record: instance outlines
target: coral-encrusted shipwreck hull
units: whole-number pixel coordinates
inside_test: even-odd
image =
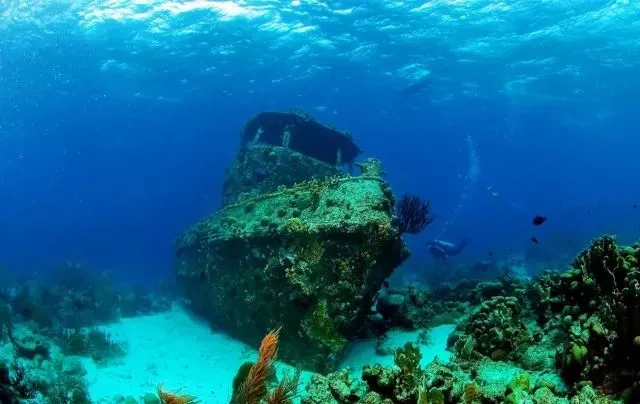
[[[334,369],[348,342],[364,324],[375,295],[384,280],[407,257],[408,252],[393,222],[393,195],[388,185],[378,177],[347,177],[314,180],[226,207],[188,230],[177,242],[177,279],[194,311],[232,335],[255,346],[266,330],[282,327],[279,357],[288,362],[316,371],[328,371]]]

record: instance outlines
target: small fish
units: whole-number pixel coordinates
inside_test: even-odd
[[[539,240],[534,236],[535,237],[531,237],[531,242],[534,244],[538,244],[539,242]]]
[[[541,225],[547,221],[547,217],[546,216],[542,216],[538,215],[533,218],[533,225],[538,226],[540,226]]]

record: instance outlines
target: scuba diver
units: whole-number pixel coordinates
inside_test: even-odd
[[[469,243],[469,239],[464,239],[459,243],[455,244],[450,242],[438,239],[435,239],[426,244],[429,251],[437,260],[446,261],[449,256],[454,256],[460,253]]]

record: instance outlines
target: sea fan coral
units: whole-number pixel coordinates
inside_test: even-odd
[[[162,404],[195,404],[201,402],[193,396],[187,395],[180,395],[173,393],[167,392],[162,390],[162,385],[158,385],[158,395]]]
[[[255,364],[251,367],[246,377],[239,387],[237,391],[235,391],[231,401],[232,404],[259,404],[262,399],[268,394],[267,381],[274,371],[273,362],[277,354],[280,328],[268,333],[262,340],[259,350],[259,357]]]
[[[431,212],[431,203],[427,200],[423,200],[419,197],[414,195],[404,194],[398,203],[396,208],[397,222],[401,233],[416,234],[420,232],[435,220],[435,216]]]
[[[301,372],[298,368],[292,376],[288,376],[284,378],[270,395],[267,401],[268,404],[288,404],[292,403],[295,396],[296,396],[299,382],[301,374]]]

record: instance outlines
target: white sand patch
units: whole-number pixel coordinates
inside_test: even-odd
[[[388,334],[388,338],[383,344],[393,349],[401,347],[409,341],[417,345],[420,349],[422,355],[421,364],[423,367],[429,365],[436,357],[443,363],[447,363],[451,357],[451,353],[446,350],[448,337],[455,327],[454,325],[440,325],[429,330],[428,344],[421,344],[417,343],[421,330],[411,331],[393,331]],[[376,341],[363,341],[353,345],[349,352],[342,363],[342,367],[349,367],[353,376],[359,376],[361,370],[364,365],[378,363],[384,366],[389,366],[394,364],[394,358],[392,354],[386,355],[376,355]]]
[[[197,396],[204,403],[228,403],[231,393],[231,383],[241,363],[250,360],[255,360],[257,354],[255,350],[222,334],[213,332],[207,325],[194,319],[178,307],[168,313],[127,319],[104,328],[117,341],[123,341],[128,345],[126,358],[120,363],[105,367],[98,367],[89,359],[85,360],[91,397],[99,403],[113,403],[116,396],[131,396],[139,398],[150,392],[156,392],[158,384],[163,383],[163,388],[169,391],[177,391]]]
[[[147,393],[156,393],[158,384],[162,383],[165,390],[190,394],[199,398],[203,404],[229,403],[232,381],[241,363],[257,359],[256,347],[250,347],[223,334],[211,330],[207,324],[194,318],[177,306],[169,313],[126,319],[118,323],[103,327],[117,341],[123,341],[128,345],[126,359],[105,367],[98,367],[88,358],[84,360],[91,397],[97,404],[113,404],[121,397],[132,396],[140,400]],[[342,364],[351,368],[358,377],[363,364],[379,362],[384,365],[393,363],[393,355],[381,356],[375,355],[375,341],[364,341],[354,345]],[[446,339],[452,326],[441,326],[433,329],[430,334],[431,344],[421,347],[423,354],[423,363],[429,363],[436,355],[442,360],[447,360]],[[416,341],[417,333],[395,333],[391,338],[398,339],[398,347],[408,340]],[[301,386],[309,380],[312,374],[305,371],[302,375]],[[278,364],[279,373],[293,370],[290,366]]]

